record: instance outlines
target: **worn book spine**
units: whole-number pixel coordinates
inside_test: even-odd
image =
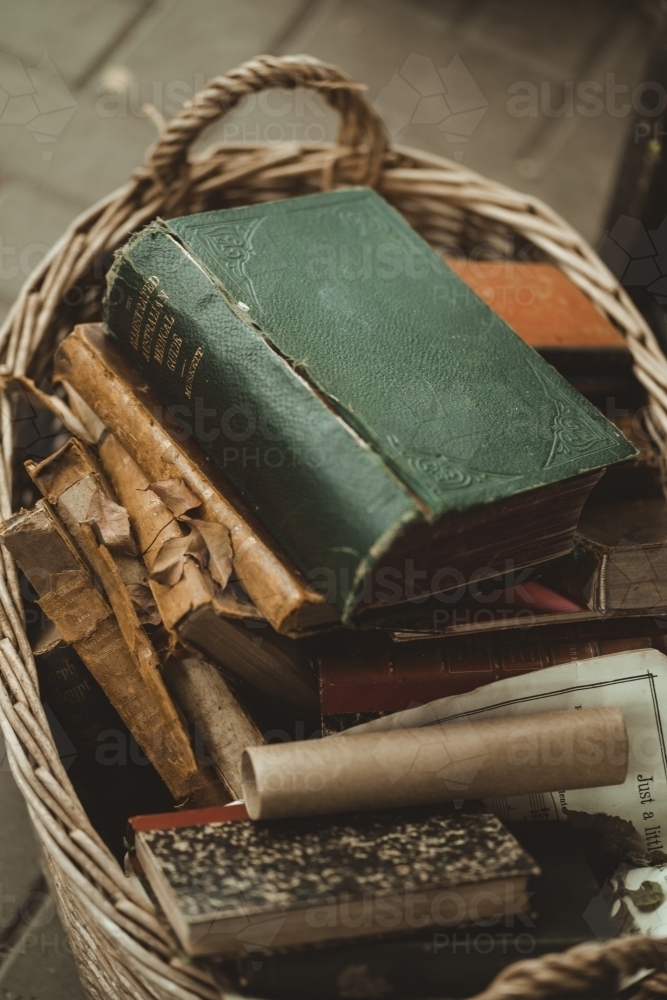
[[[182,529],[171,512],[155,493],[148,488],[149,484],[142,471],[112,434],[108,434],[101,441],[99,447],[100,457],[119,498],[126,508],[145,563],[151,576],[150,585],[165,627],[186,647],[212,657],[235,680],[277,699],[283,699],[308,708],[317,708],[316,682],[306,654],[295,640],[277,634],[265,622],[245,621],[243,607],[237,607],[234,617],[229,617],[229,607],[220,602],[193,559],[186,559],[182,578],[172,586],[153,579],[155,562],[162,546],[167,539],[181,536]]]
[[[55,626],[49,621],[47,628],[49,641],[43,642],[41,637],[33,649],[40,683],[40,695],[49,705],[78,752],[94,751],[99,733],[107,729],[112,729],[122,722],[101,688],[76,652],[62,640]]]
[[[136,551],[126,511],[115,503],[111,491],[88,449],[73,437],[62,448],[40,463],[27,462],[26,467],[33,481],[48,501],[54,505],[59,516],[96,577],[101,581],[121,632],[141,675],[160,676],[161,667],[160,659],[139,618],[139,610],[147,606],[146,597],[136,598],[137,590],[150,592],[147,572]],[[220,792],[211,772],[201,768],[202,779],[210,782],[216,799]],[[96,531],[115,545],[113,554],[103,540],[99,541]],[[176,524],[170,514],[171,524]]]
[[[82,526],[88,521],[97,523],[97,529],[113,548],[113,557],[124,586],[129,593],[142,621],[157,625],[155,606],[150,592],[147,572],[137,552],[130,530],[127,513],[116,504],[111,491],[91,450],[73,436],[63,447],[39,463],[30,460],[25,463],[26,470],[44,498],[54,507],[66,530],[81,552],[85,554],[87,545]]]
[[[182,723],[157,669],[145,656],[136,656],[129,647],[110,605],[97,588],[86,565],[46,501],[40,501],[33,511],[16,515],[6,522],[1,534],[2,540],[25,574],[37,594],[40,607],[57,628],[65,642],[70,643],[100,685],[177,801],[190,801],[204,805],[226,801],[224,789],[208,770],[198,765]]]
[[[623,623],[604,622],[611,634],[606,637],[603,632],[584,639],[575,627],[555,629],[558,638],[534,636],[536,628],[520,637],[508,637],[504,642],[498,634],[440,640],[426,639],[393,643],[386,634],[378,633],[351,635],[340,634],[314,651],[313,657],[318,669],[323,732],[327,735],[379,717],[452,695],[460,695],[498,680],[556,665],[615,653],[655,647],[664,650],[665,630],[655,626],[651,620],[631,621],[625,630],[635,634],[614,634],[614,623],[623,631]]]
[[[149,575],[149,583],[163,624],[168,631],[175,634],[180,621],[188,614],[211,604],[213,597],[211,585],[206,582],[196,562],[191,559],[185,559],[182,578],[173,584],[161,583],[150,576],[161,548],[168,539],[180,538],[186,533],[164,502],[149,488],[150,482],[112,433],[101,438],[99,446],[100,459],[118,498],[128,512],[133,533]]]
[[[157,811],[172,808],[172,797],[154,768],[137,749],[130,732],[91,673],[73,648],[64,642],[52,623],[48,622],[33,649],[40,687],[40,697],[52,712],[71,746],[72,755],[64,764],[93,824],[120,860],[125,850],[123,843],[128,817],[150,808]]]
[[[179,659],[172,657],[165,666],[165,680],[193,730],[196,749],[202,748],[215,767],[232,800],[242,799],[241,757],[247,746],[263,745],[264,741],[261,733],[232,690],[215,666],[200,658]]]
[[[553,558],[568,551],[578,508],[604,466],[634,454],[621,435],[474,295],[392,207],[370,189],[361,187],[151,223],[119,250],[109,274],[104,316],[111,334],[167,406],[178,407],[203,451],[228,476],[266,527],[309,579],[336,580],[335,603],[345,621],[360,614],[362,605],[410,600],[410,557],[433,557],[426,592],[442,589],[442,565],[476,573],[492,565],[468,543],[452,563],[453,553],[454,521],[467,515],[478,529],[483,521],[516,515],[525,531],[499,529],[488,547],[492,556],[504,541],[518,566]],[[382,267],[363,266],[352,276],[338,258],[363,249],[371,262],[388,254],[411,265],[398,266],[391,281]],[[377,590],[391,577],[402,581],[395,591]],[[525,520],[533,503],[533,539]],[[561,490],[562,506],[545,500]]]
[[[356,433],[292,366],[271,349],[257,327],[244,318],[243,310],[192,254],[161,229],[147,230],[135,237],[118,256],[108,277],[107,324],[127,357],[135,364],[168,407],[181,407],[183,415],[192,423],[196,403],[216,421],[215,431],[195,427],[198,443],[213,462],[229,476],[255,513],[305,574],[331,573],[339,577],[335,602],[344,619],[352,612],[367,573],[409,526],[426,523],[429,510],[388,467],[381,455]],[[247,442],[240,461],[231,462],[232,450],[241,439]]]
[[[169,425],[171,415],[147,388],[145,383],[122,357],[99,325],[78,326],[58,348],[54,374],[75,390],[136,462],[151,483],[178,477],[201,499],[204,517],[227,526],[232,539],[236,572],[247,593],[264,616],[278,632],[295,634],[336,617],[333,609],[320,594],[307,585],[304,579],[248,515],[233,490],[173,419]]]

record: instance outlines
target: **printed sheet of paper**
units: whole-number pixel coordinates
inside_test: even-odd
[[[486,803],[501,819],[507,821],[566,819],[564,809],[617,816],[632,823],[644,841],[647,851],[667,850],[667,760],[666,735],[663,726],[667,713],[667,655],[650,649],[616,654],[552,667],[489,684],[466,694],[437,700],[426,705],[394,714],[347,730],[345,736],[378,730],[421,727],[457,721],[616,705],[622,710],[630,741],[630,762],[627,781],[621,785],[572,791],[565,789],[556,793],[494,798]]]

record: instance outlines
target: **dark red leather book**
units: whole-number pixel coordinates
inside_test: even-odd
[[[365,721],[444,697],[464,693],[484,684],[515,675],[559,664],[618,652],[651,647],[667,651],[667,620],[633,617],[511,629],[490,633],[417,639],[412,641],[394,641],[388,633],[380,631],[341,632],[327,637],[314,658],[319,671],[320,697],[323,729],[325,733],[340,731]]]

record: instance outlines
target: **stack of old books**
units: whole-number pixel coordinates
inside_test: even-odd
[[[140,869],[187,952],[223,956],[218,975],[261,996],[306,996],[320,969],[319,996],[383,996],[402,970],[395,996],[435,996],[444,972],[464,991],[521,953],[521,923],[508,934],[467,939],[467,954],[489,955],[478,967],[457,957],[454,911],[435,945],[401,907],[366,925],[363,899],[378,884],[396,896],[420,884],[430,899],[457,891],[464,907],[484,888],[520,897],[541,863],[544,919],[529,953],[566,946],[591,935],[579,918],[594,887],[577,843],[545,833],[513,835],[491,814],[441,806],[305,821],[267,828],[230,803],[243,795],[242,755],[245,748],[330,734],[510,676],[572,661],[663,645],[662,614],[667,613],[667,516],[650,443],[637,416],[643,400],[621,337],[563,275],[548,264],[442,259],[376,193],[354,189],[153,223],[119,252],[109,276],[105,324],[80,325],[60,344],[54,364],[79,430],[58,452],[25,467],[41,499],[5,523],[1,538],[30,583],[34,597],[33,640],[45,700],[77,756],[71,771],[87,807],[117,852],[128,815],[164,811],[133,824]],[[348,922],[326,910],[326,899],[349,893]],[[519,913],[529,922],[529,906],[502,903],[484,919]],[[402,941],[362,945],[355,939],[383,932]],[[304,898],[321,898],[323,910],[304,919]]]

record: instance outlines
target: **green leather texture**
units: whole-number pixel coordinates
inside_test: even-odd
[[[109,328],[183,426],[225,472],[304,572],[327,566],[342,579],[341,610],[363,574],[407,524],[486,503],[625,459],[635,452],[622,435],[483,303],[384,200],[369,189],[358,188],[154,223],[121,250],[110,275],[106,319]]]
[[[157,227],[149,229],[126,250],[108,293],[107,322],[130,359],[138,366],[169,409],[176,436],[192,434],[204,450],[238,488],[266,526],[305,574],[325,568],[341,581],[339,607],[342,613],[367,553],[389,529],[420,516],[412,497],[373,450],[364,446],[283,359],[267,347],[263,338],[232,309],[204,271],[187,257],[180,246]],[[143,313],[139,349],[132,348],[132,321],[148,277],[162,276]],[[151,338],[148,362],[141,348],[152,305],[163,285],[169,295]],[[189,397],[185,393],[185,384],[196,349],[204,349]],[[161,363],[155,359],[155,345],[171,323]]]

